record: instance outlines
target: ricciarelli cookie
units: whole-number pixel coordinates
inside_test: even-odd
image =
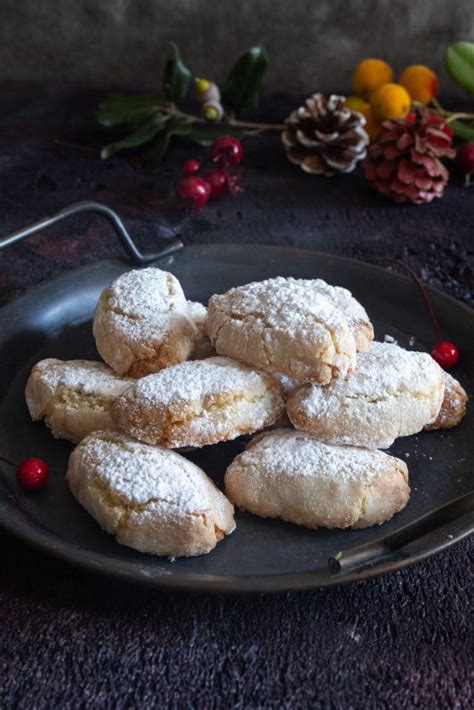
[[[407,468],[404,462],[381,451],[326,444],[305,433],[287,429],[282,429],[259,435],[249,445],[229,466],[225,475],[225,491],[230,500],[241,509],[263,517],[280,518],[286,521],[311,528],[361,528],[382,523],[404,508],[408,501],[410,493]]]
[[[172,274],[155,268],[128,271],[115,280],[102,292],[95,310],[93,328],[97,349],[102,358],[119,374],[137,378],[188,359],[194,350],[199,331],[191,316],[187,302],[178,280]]]
[[[435,430],[452,428],[458,425],[464,416],[468,400],[468,396],[466,392],[459,382],[448,373],[444,372],[445,382],[444,398],[436,420],[431,424],[424,426],[425,430]]]
[[[141,441],[173,448],[192,446],[199,447],[235,438],[243,434],[252,433],[272,424],[284,412],[284,403],[279,383],[268,374],[257,372],[229,358],[216,357],[203,360],[191,361],[177,365],[139,380],[115,401],[112,410],[113,418],[118,428]]]
[[[355,368],[357,350],[366,350],[373,335],[373,328],[363,308],[346,290],[331,286],[320,280],[307,280],[278,277],[234,288],[222,295],[215,295],[210,299],[208,309],[208,330],[210,341],[219,353],[239,360],[251,366],[298,380],[311,380],[325,385],[334,378],[345,376]]]
[[[429,354],[405,350],[393,344],[373,342],[369,351],[358,355],[357,368],[349,377],[335,381],[324,387],[306,385],[298,390],[287,402],[287,412],[293,425],[328,443],[377,448],[388,448],[397,437],[415,434],[434,421],[438,415],[444,395],[445,380],[443,371]]]
[[[56,438],[64,438],[76,443],[91,432],[101,429],[105,430],[114,428],[110,413],[111,403],[129,387],[134,380],[117,376],[106,364],[98,362],[83,360],[62,361],[57,359],[46,359],[37,363],[33,368],[26,386],[25,397],[32,420],[44,420]]]
[[[215,547],[217,542],[234,530],[233,506],[200,468],[175,452],[165,449],[142,444],[116,432],[95,432],[85,438],[70,455],[66,480],[75,498],[108,533],[115,536],[117,542],[140,551],[158,555],[191,556],[207,553]]]

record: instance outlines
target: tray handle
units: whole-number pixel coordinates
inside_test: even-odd
[[[394,558],[401,559],[417,558],[424,541],[428,536],[436,549],[445,546],[446,539],[460,539],[474,532],[474,490],[435,510],[379,540],[346,550],[340,551],[328,559],[329,570],[334,574],[349,574],[362,567],[371,566],[383,567],[393,562]]]
[[[92,213],[100,215],[109,222],[131,260],[138,265],[145,265],[171,254],[183,248],[183,242],[178,238],[171,239],[167,246],[155,253],[145,254],[139,250],[118,214],[112,209],[104,204],[91,201],[85,201],[70,205],[50,216],[9,234],[0,241],[0,253],[11,246],[34,234],[44,230],[69,217],[85,213]]]

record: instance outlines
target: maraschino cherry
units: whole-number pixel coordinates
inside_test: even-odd
[[[436,362],[443,368],[448,369],[455,366],[459,360],[459,351],[457,347],[454,343],[447,341],[440,341],[431,349],[431,355]]]
[[[17,465],[4,457],[0,457],[0,460],[12,466],[16,467],[16,474],[17,480],[23,489],[30,491],[40,490],[46,485],[49,474],[49,469],[47,464],[41,459],[34,457],[28,458]]]

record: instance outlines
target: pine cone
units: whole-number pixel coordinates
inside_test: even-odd
[[[286,127],[282,135],[282,140],[287,152],[288,159],[302,168],[306,173],[331,175],[351,172],[359,161],[365,157],[369,138],[364,129],[365,119],[360,113],[344,105],[345,97],[332,95],[328,99],[320,93],[316,93],[305,101],[305,105],[292,112],[285,122]]]
[[[442,196],[449,176],[447,169],[439,158],[453,158],[455,154],[452,144],[452,133],[447,123],[441,118],[426,111],[420,110],[415,114],[411,114],[405,119],[390,120],[383,123],[384,132],[378,140],[370,146],[367,157],[363,163],[363,169],[371,187],[398,203],[410,201],[416,204],[425,203]]]

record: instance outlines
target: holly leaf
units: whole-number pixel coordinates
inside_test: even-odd
[[[187,136],[192,129],[192,125],[179,118],[171,118],[168,122],[166,127],[157,137],[153,142],[144,157],[147,160],[152,160],[159,161],[165,154],[170,142],[170,140],[173,135],[180,136]]]
[[[226,135],[231,135],[239,139],[245,135],[245,131],[241,129],[230,127],[232,126],[223,126],[215,125],[217,126],[212,126],[200,128],[193,126],[186,136],[188,139],[197,144],[205,147],[210,146],[216,138]]]
[[[178,48],[173,42],[171,45],[173,54],[167,61],[165,66],[163,80],[163,90],[165,98],[169,101],[176,102],[181,100],[186,96],[191,80],[191,72],[184,64],[181,59]]]
[[[126,125],[134,125],[143,121],[157,111],[158,106],[163,97],[158,93],[148,94],[132,95],[120,94],[111,94],[99,105],[96,117],[98,122],[105,127],[112,127]]]
[[[466,141],[474,141],[474,124],[470,124],[470,125],[459,120],[455,120],[449,124],[452,130],[455,137],[461,140]]]
[[[235,112],[238,113],[245,110],[254,109],[258,106],[260,98],[263,79],[265,74],[268,62],[267,54],[265,50],[262,46],[258,45],[250,49],[242,55],[232,69],[222,89],[222,97],[225,105]]]
[[[452,79],[460,86],[472,94],[474,94],[474,42],[461,41],[451,44],[447,49],[445,59],[445,66]]]
[[[117,152],[127,148],[134,148],[139,147],[149,142],[155,135],[161,131],[166,131],[165,127],[169,117],[163,114],[156,114],[142,124],[129,134],[122,139],[106,146],[101,150],[101,159],[107,159]]]

